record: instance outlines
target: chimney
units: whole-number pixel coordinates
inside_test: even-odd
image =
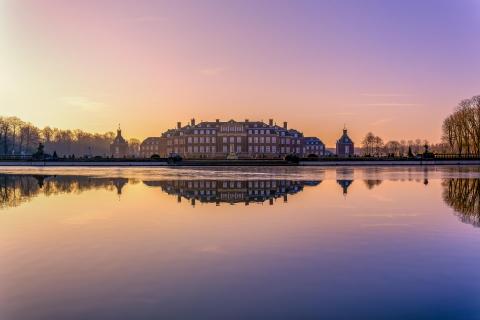
[[[248,123],[249,121],[249,119],[245,119],[245,122]]]
[[[273,126],[273,119],[269,119],[269,126]]]
[[[283,127],[286,131],[288,128],[288,124],[285,120],[283,123]]]
[[[193,117],[191,120],[191,125],[194,126],[195,126],[195,120]]]
[[[219,123],[220,121],[220,119],[216,119],[216,123]]]
[[[181,122],[177,122],[177,129],[181,129]]]

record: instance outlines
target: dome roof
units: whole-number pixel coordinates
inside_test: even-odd
[[[338,143],[347,144],[353,144],[353,142],[350,137],[349,137],[347,133],[347,129],[344,129],[343,132],[343,134],[338,141]]]
[[[121,133],[121,129],[119,128],[117,131],[117,136],[114,138],[113,143],[116,144],[122,144],[126,143],[126,140],[122,137]]]

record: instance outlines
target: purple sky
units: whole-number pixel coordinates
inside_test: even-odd
[[[127,136],[145,137],[155,135],[181,121],[185,122],[194,116],[197,120],[230,119],[274,119],[279,123],[285,120],[308,135],[317,135],[332,147],[345,122],[355,140],[359,140],[370,130],[386,140],[424,138],[435,143],[440,140],[441,122],[460,100],[480,93],[480,0],[392,1],[141,1],[0,1],[0,68],[0,114],[18,116],[35,124],[100,131],[113,130],[120,121]]]

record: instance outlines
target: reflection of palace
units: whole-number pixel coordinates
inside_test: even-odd
[[[194,206],[197,200],[202,203],[215,203],[218,205],[222,202],[231,204],[238,203],[244,203],[247,205],[252,202],[261,203],[268,200],[271,206],[276,198],[283,198],[283,202],[287,202],[289,194],[294,194],[303,190],[304,186],[317,186],[322,181],[303,181],[281,180],[249,180],[245,181],[233,180],[172,180],[170,181],[143,181],[147,186],[160,186],[164,192],[172,195],[176,195],[180,203],[182,198],[188,199]]]
[[[452,207],[460,218],[460,221],[474,225],[476,227],[480,227],[480,179],[464,178],[445,179],[442,184],[444,188],[443,194],[443,198],[446,204]]]

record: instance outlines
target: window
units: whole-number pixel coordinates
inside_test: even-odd
[[[264,130],[260,130],[260,134],[264,134]]]
[[[210,146],[206,146],[205,149],[205,150],[208,154],[210,151]]]
[[[200,130],[200,134],[204,134],[204,130]]]
[[[211,140],[212,143],[215,143],[216,142],[216,138],[214,137],[212,137]]]
[[[223,147],[223,152],[226,153],[228,152],[227,146],[225,144]]]
[[[254,134],[258,134],[258,130],[254,130]]]
[[[223,137],[222,141],[223,139],[223,143],[227,143],[227,137]]]
[[[258,146],[255,146],[254,149],[255,153],[258,153]]]
[[[272,153],[276,153],[277,151],[276,150],[276,146],[272,146],[272,150],[271,148],[272,152]]]
[[[235,152],[240,153],[241,151],[241,146],[239,145],[237,145],[237,151]]]
[[[248,142],[251,143],[252,143],[252,137],[248,137]]]
[[[205,139],[206,143],[210,143],[210,137],[206,137]]]
[[[198,152],[198,148],[199,147],[195,146],[193,148],[194,153],[197,153]]]
[[[212,153],[215,153],[216,152],[216,148],[217,147],[213,146],[211,148]]]
[[[193,139],[194,143],[198,143],[198,137],[194,137]]]
[[[188,143],[192,143],[192,137],[188,137],[188,140],[187,138]]]
[[[234,143],[234,137],[230,137],[229,139],[230,143]]]
[[[210,130],[207,129],[205,132],[206,134],[210,134]]]
[[[198,134],[198,130],[194,130],[194,134]]]
[[[248,147],[248,151],[251,153],[253,151],[253,147],[251,145]]]
[[[241,143],[241,137],[237,137],[236,141],[237,139],[237,143]]]
[[[248,133],[251,134],[253,133],[252,130],[248,130]]]
[[[258,143],[258,137],[254,137],[254,143]]]
[[[262,144],[260,147],[260,153],[263,153],[264,151],[264,147]]]
[[[276,143],[276,137],[272,137],[271,140],[272,143]]]
[[[266,152],[269,153],[270,153],[270,146],[266,146]]]
[[[264,137],[262,137],[264,136],[260,137],[260,143],[264,143]]]
[[[265,140],[266,143],[270,143],[270,137],[266,137]]]
[[[266,134],[270,134],[270,130],[266,130],[266,132],[265,130]]]
[[[200,137],[200,139],[199,137],[200,143],[204,143],[204,137]]]
[[[204,146],[200,146],[199,149],[200,153],[203,153],[204,151]]]

